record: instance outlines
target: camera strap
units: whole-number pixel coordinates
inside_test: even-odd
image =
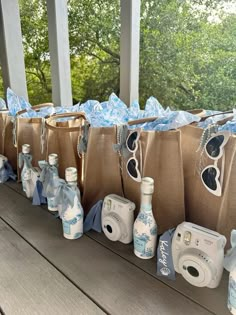
[[[157,275],[162,276],[163,276],[169,279],[174,280],[176,279],[175,275],[175,271],[173,263],[172,254],[172,239],[174,234],[175,228],[171,229],[170,229],[161,235],[158,246],[157,253]]]

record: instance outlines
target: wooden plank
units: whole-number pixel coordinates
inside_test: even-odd
[[[70,67],[69,44],[68,25],[67,0],[47,0],[48,24],[49,39],[50,59],[51,66],[52,86],[52,94],[53,104],[58,105],[69,106],[73,104],[72,101],[71,76]]]
[[[39,314],[78,314],[79,309],[81,314],[105,314],[75,286],[36,251],[4,222],[0,219],[0,250],[1,254],[0,265],[0,304],[4,313],[9,314],[22,314],[26,315]]]
[[[229,313],[226,305],[227,301],[228,285],[229,273],[225,270],[220,284],[218,288],[214,289],[205,288],[200,288],[190,285],[180,274],[176,274],[177,280],[175,281],[168,280],[162,277],[158,277],[156,274],[156,262],[154,259],[148,260],[143,260],[136,257],[133,253],[133,245],[131,244],[125,246],[119,242],[113,242],[107,239],[103,233],[97,233],[94,231],[89,231],[86,235],[90,237],[117,254],[133,264],[162,282],[176,290],[189,298],[195,302],[203,306],[210,311],[215,314],[220,315],[228,315]]]
[[[156,275],[156,262],[154,259],[150,260],[146,260],[138,259],[133,253],[133,244],[125,245],[119,242],[112,242],[107,239],[103,233],[98,233],[91,231],[87,233],[87,237],[88,236],[125,259],[143,270],[177,291],[181,293],[200,305],[202,305],[209,310],[216,314],[223,315],[228,315],[228,310],[226,306],[228,285],[228,272],[224,271],[222,279],[219,287],[213,290],[212,289],[195,287],[189,284],[182,276],[177,274],[177,281],[170,281]],[[16,183],[12,182],[8,182],[7,184],[9,188],[13,189],[23,195],[24,195],[20,185]]]
[[[44,255],[54,265],[75,283],[79,284],[83,291],[99,305],[102,305],[105,310],[111,314],[182,314],[189,314],[193,315],[208,314],[212,314],[197,304],[162,283],[96,242],[85,235],[80,240],[74,241],[69,241],[63,238],[61,224],[60,220],[56,219],[49,213],[38,207],[31,206],[28,200],[4,185],[0,188],[0,215],[5,220]]]
[[[140,26],[140,0],[121,0],[121,26],[120,49],[120,98],[129,106],[134,100],[138,100],[139,92],[139,56]]]
[[[23,48],[22,39],[19,8],[18,0],[0,0],[0,43],[1,41],[0,50],[0,56],[3,76],[4,88],[11,87],[17,95],[22,96],[28,101],[28,95],[27,90],[25,68]]]

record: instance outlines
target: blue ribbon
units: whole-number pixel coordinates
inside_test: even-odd
[[[55,174],[58,175],[57,165],[48,165],[50,164],[46,161],[39,161],[38,163],[42,171],[41,170],[40,179],[38,179],[42,182],[43,186],[42,195],[43,197],[52,198],[55,196],[55,191],[56,185],[54,176]]]
[[[87,151],[88,139],[89,125],[86,121],[84,126],[82,126],[82,136],[79,143],[78,144],[77,148],[78,154],[86,153]]]
[[[2,182],[5,182],[10,178],[14,180],[16,180],[16,175],[15,175],[11,166],[9,163],[10,162],[5,161],[3,166],[0,170],[0,178]]]
[[[43,189],[43,185],[41,181],[39,180],[37,180],[35,188],[33,195],[33,200],[32,204],[35,205],[47,204],[47,200],[46,199],[42,194]]]
[[[173,280],[175,280],[175,271],[173,263],[172,252],[172,240],[174,233],[175,229],[173,228],[174,229],[170,229],[161,235],[158,246],[157,253],[157,275],[166,277],[167,278]]]
[[[59,213],[59,214],[61,218],[68,207],[69,205],[73,208],[75,196],[79,196],[79,191],[77,188],[76,190],[67,184],[65,180],[58,178],[56,181],[56,188],[57,188],[55,196],[55,201],[57,205],[61,205],[61,213]]]
[[[98,232],[100,232],[102,231],[101,222],[101,214],[103,201],[101,200],[99,200],[90,210],[85,219],[84,224],[84,232],[87,232],[92,229]]]
[[[19,165],[20,169],[23,165],[26,166],[28,168],[32,168],[32,163],[31,165],[32,159],[32,155],[28,153],[24,153],[20,152],[18,157]]]

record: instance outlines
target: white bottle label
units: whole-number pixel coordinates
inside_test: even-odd
[[[74,201],[74,206],[72,207],[69,206],[62,217],[62,221],[64,237],[68,239],[76,239],[82,236],[83,234],[83,210],[79,202],[78,197],[79,196],[75,196]]]
[[[134,242],[135,250],[139,252],[139,253],[144,255],[145,254],[146,242],[145,240],[138,238],[135,234],[134,238]]]
[[[76,239],[82,236],[83,232],[83,222],[82,217],[81,215],[77,215],[77,216],[70,220],[66,221],[64,219],[62,220],[64,236],[67,238],[74,239]]]
[[[52,198],[47,198],[48,205],[48,209],[51,211],[57,211],[58,209],[57,205],[56,200],[53,196]]]

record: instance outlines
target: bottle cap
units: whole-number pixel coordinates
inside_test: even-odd
[[[58,163],[58,155],[54,153],[50,154],[48,157],[48,161],[50,165],[57,165]]]
[[[0,154],[0,170],[4,165],[4,163],[8,161],[7,157],[3,155]]]
[[[141,186],[141,192],[145,194],[152,194],[154,191],[154,179],[150,177],[144,177],[143,179],[142,177]]]
[[[27,154],[25,153],[30,153],[30,145],[28,144],[23,144],[22,147],[22,153]]]
[[[4,162],[7,162],[8,160],[9,159],[5,156],[1,154],[0,155],[0,160]]]
[[[77,181],[77,169],[73,167],[68,167],[67,169],[66,167],[65,174],[65,178],[67,182],[73,182]]]

